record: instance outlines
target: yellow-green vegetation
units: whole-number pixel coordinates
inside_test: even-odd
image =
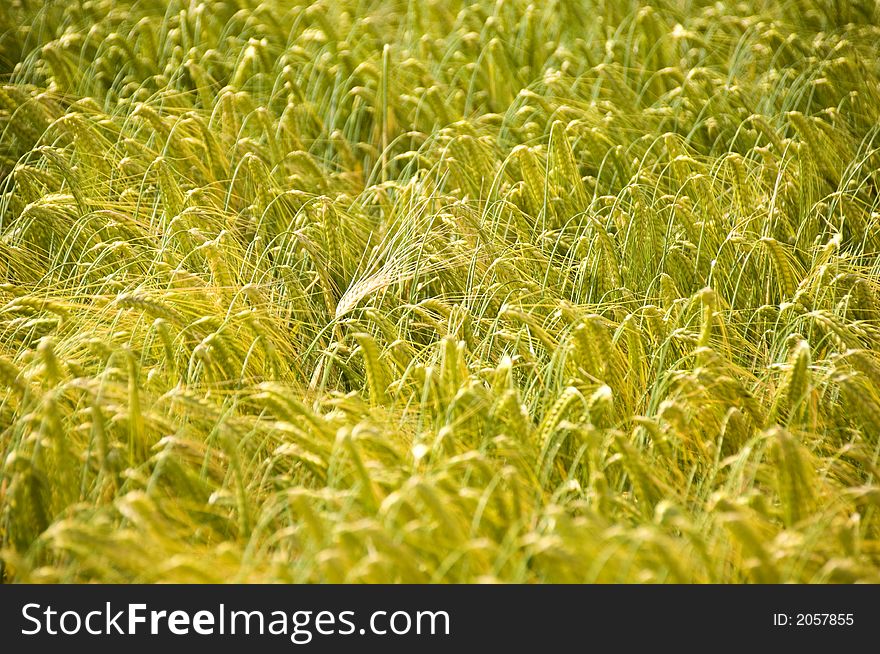
[[[109,582],[831,582],[880,581],[880,6],[873,1],[495,0],[468,4],[446,0],[81,0],[4,0],[0,9],[0,557],[7,582]]]

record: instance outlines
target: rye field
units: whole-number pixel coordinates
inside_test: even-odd
[[[5,582],[226,582],[825,583],[880,582],[880,4],[872,1],[534,0],[215,0],[5,0],[0,10],[0,570]]]

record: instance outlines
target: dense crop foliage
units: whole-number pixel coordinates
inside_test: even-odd
[[[446,0],[216,0],[3,1],[0,16],[0,556],[6,581],[566,581],[782,582],[880,581],[880,7],[872,1],[796,0],[743,2],[580,0],[453,2]]]

